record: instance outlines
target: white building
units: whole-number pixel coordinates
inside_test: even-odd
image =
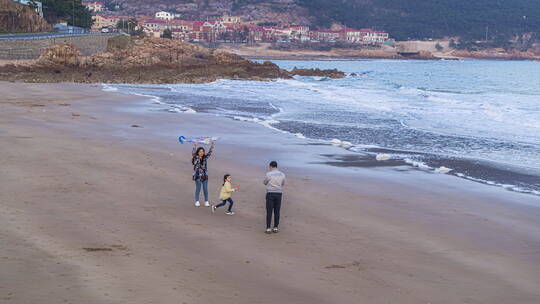
[[[155,14],[155,18],[165,20],[173,20],[175,15],[169,12],[164,11],[160,11]]]
[[[388,40],[389,38],[389,34],[385,32],[381,31],[363,30],[362,29],[363,39],[364,42],[375,43],[382,43]]]
[[[82,4],[87,7],[87,9],[93,12],[101,12],[105,10],[105,6],[104,2],[98,1],[83,1]]]

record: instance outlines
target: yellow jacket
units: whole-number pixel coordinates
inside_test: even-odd
[[[220,193],[220,200],[225,200],[231,197],[233,191],[234,193],[235,189],[233,189],[230,182],[226,181],[222,187]]]

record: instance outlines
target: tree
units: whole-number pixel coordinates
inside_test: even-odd
[[[445,48],[441,45],[439,44],[441,43],[437,43],[435,46],[436,50],[440,52]]]
[[[167,30],[166,28],[161,36],[162,38],[171,39],[172,39],[172,32],[171,30],[167,28]]]
[[[453,40],[455,39],[451,39],[449,43],[449,47],[454,49],[457,48],[457,45],[455,41]]]
[[[81,2],[81,0],[42,0],[44,15],[45,19],[50,23],[57,23],[61,21],[67,21],[68,25],[72,25],[86,28],[90,28],[93,23],[91,13]]]
[[[432,38],[436,39],[448,36],[454,37],[458,36],[471,41],[485,39],[487,29],[489,29],[489,34],[496,33],[503,36],[508,40],[513,36],[524,33],[540,33],[540,1],[526,0],[474,0],[440,0],[436,1],[416,0],[405,1],[401,0],[347,0],[339,1],[317,0],[296,0],[298,4],[309,10],[315,22],[315,26],[322,27],[329,27],[332,23],[337,22],[356,28],[371,27],[377,27],[389,32],[399,40]]]

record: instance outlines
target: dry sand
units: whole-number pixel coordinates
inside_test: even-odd
[[[376,169],[335,168],[301,161],[316,151],[328,152],[339,148],[307,146],[299,139],[284,136],[262,126],[199,114],[194,115],[166,113],[144,98],[103,92],[99,86],[64,84],[34,84],[0,83],[0,299],[0,303],[146,303],[540,303],[540,199],[462,180],[450,176]],[[210,190],[212,198],[217,197],[220,177],[228,171],[243,188],[234,195],[237,215],[230,217],[220,211],[212,216],[208,208],[193,206],[190,158],[190,146],[175,143],[175,136],[196,131],[223,136],[210,163]],[[272,235],[264,234],[264,191],[261,181],[265,165],[271,157],[280,161],[289,177],[284,200],[282,232]]]

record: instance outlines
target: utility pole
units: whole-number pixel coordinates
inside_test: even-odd
[[[75,0],[72,0],[72,26],[76,25],[74,23],[74,6]]]
[[[485,41],[489,40],[488,39],[488,34],[489,26],[486,26]]]

